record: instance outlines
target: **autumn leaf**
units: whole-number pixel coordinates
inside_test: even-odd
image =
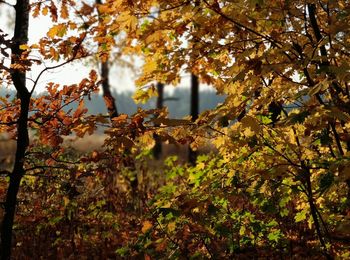
[[[157,92],[155,87],[153,85],[149,87],[146,90],[142,89],[137,89],[135,92],[133,96],[133,99],[137,102],[146,103],[147,100],[152,97],[156,95]]]
[[[80,101],[78,106],[74,113],[73,118],[78,118],[84,113],[88,110],[85,107],[83,99],[82,101]]]
[[[247,115],[241,120],[242,126],[244,128],[248,128],[254,132],[256,134],[260,133],[261,131],[261,127],[258,120],[257,121],[254,117]]]
[[[148,62],[144,65],[143,70],[145,74],[149,74],[156,70],[158,67],[158,63],[155,61],[153,60]]]
[[[22,50],[25,50],[29,49],[28,45],[24,44],[23,44],[18,47]]]
[[[66,1],[62,1],[61,7],[61,11],[60,14],[61,18],[65,19],[69,18],[69,14],[67,6],[67,2]]]
[[[151,222],[147,220],[143,222],[142,225],[142,230],[141,228],[142,233],[145,233],[149,231],[153,226],[152,222]]]
[[[87,16],[89,15],[93,12],[93,8],[89,5],[84,2],[83,3],[81,9],[79,11],[83,16]]]
[[[46,6],[42,9],[42,14],[45,16],[48,14],[49,8],[50,7]]]
[[[55,38],[56,36],[59,37],[63,37],[67,32],[67,25],[65,24],[57,24],[50,28],[48,32],[47,31],[47,36],[51,38]]]

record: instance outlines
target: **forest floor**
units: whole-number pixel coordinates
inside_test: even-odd
[[[98,215],[83,216],[92,203],[97,204],[105,200],[103,196],[94,198],[92,194],[84,194],[84,190],[70,202],[63,190],[55,190],[54,186],[61,181],[48,179],[44,190],[34,184],[34,188],[23,187],[19,198],[22,202],[18,217],[19,224],[15,228],[15,238],[17,242],[14,252],[14,259],[23,259],[23,255],[30,259],[34,259],[26,256],[55,256],[55,259],[101,259],[99,256],[104,255],[105,259],[115,259],[115,248],[124,247],[126,242],[131,243],[137,243],[139,236],[145,222],[145,216],[149,213],[147,204],[157,192],[165,180],[163,172],[165,158],[172,155],[178,155],[180,164],[187,161],[188,146],[164,145],[162,157],[158,160],[151,160],[147,161],[148,170],[139,182],[138,187],[134,190],[128,179],[122,176],[117,182],[118,191],[109,193],[112,204],[104,204],[106,218]],[[289,239],[288,255],[283,251],[287,250],[276,248],[275,252],[258,247],[237,253],[237,259],[325,259],[319,251],[313,251],[313,244],[317,243],[314,239],[314,235],[305,231],[303,240]],[[75,139],[71,137],[65,139],[66,148],[73,148],[78,154],[82,154],[101,149],[105,137],[101,135],[91,135],[81,139]],[[10,171],[12,166],[15,152],[15,142],[3,136],[0,140],[0,170]],[[118,238],[112,237],[116,234],[110,228],[109,218],[118,223]],[[84,228],[91,228],[83,231],[89,235],[89,232],[94,234],[91,238],[96,240],[90,241],[79,235]],[[62,217],[71,214],[66,210],[70,207],[75,210],[76,218]],[[5,185],[0,185],[1,201],[5,193]],[[86,252],[86,256],[81,258],[73,251]],[[33,210],[37,210],[34,216],[27,214]],[[47,193],[51,193],[52,197],[47,199]],[[85,180],[88,186],[94,184]],[[49,226],[42,226],[46,221]],[[209,152],[211,148],[207,148],[205,152]],[[103,236],[107,236],[104,244]],[[298,229],[305,230],[301,225]],[[62,199],[64,207],[60,206]],[[112,211],[114,216],[109,216]],[[47,206],[52,207],[49,211]],[[2,213],[0,207],[0,218]],[[92,258],[87,256],[93,254]],[[24,226],[26,230],[21,230]],[[87,221],[91,222],[88,226]]]

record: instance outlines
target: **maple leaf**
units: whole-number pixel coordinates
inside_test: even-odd
[[[50,28],[48,32],[47,31],[47,36],[51,38],[60,37],[64,36],[67,32],[67,25],[65,24],[57,24]]]

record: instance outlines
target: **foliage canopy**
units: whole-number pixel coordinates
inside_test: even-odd
[[[35,213],[18,206],[31,220],[22,217],[17,220],[37,222],[42,218],[48,219],[48,225],[36,225],[36,231],[61,229],[51,247],[64,254],[64,240],[70,233],[72,252],[88,252],[88,237],[97,245],[103,236],[108,242],[103,248],[106,252],[93,251],[96,256],[112,252],[123,256],[168,257],[191,257],[225,258],[239,256],[253,247],[257,255],[268,254],[270,247],[281,255],[296,253],[288,245],[304,236],[311,240],[317,236],[317,245],[313,246],[304,241],[300,242],[321,252],[328,260],[334,256],[349,257],[345,240],[349,238],[350,176],[350,153],[349,30],[350,2],[346,0],[335,1],[185,0],[106,1],[95,5],[85,1],[62,0],[58,3],[54,1],[25,1],[33,16],[50,15],[53,25],[38,43],[28,44],[23,30],[12,39],[0,31],[1,54],[12,62],[9,66],[2,58],[0,85],[15,86],[19,98],[0,97],[0,132],[9,133],[17,141],[18,161],[10,175],[10,180],[23,181],[20,196],[30,191],[34,192],[30,207],[39,209]],[[183,72],[193,73],[204,83],[214,86],[218,93],[227,95],[225,101],[214,109],[202,113],[197,120],[167,118],[167,109],[140,111],[132,116],[122,115],[109,120],[103,115],[88,115],[82,98],[97,90],[100,83],[97,73],[93,71],[78,84],[70,86],[48,83],[46,96],[30,98],[43,73],[79,59],[105,60],[140,55],[144,61],[142,72],[137,82],[136,100],[144,101],[156,94],[154,81],[177,85]],[[165,176],[159,178],[164,184],[157,190],[160,181],[146,174],[151,172],[145,147],[150,148],[155,133],[167,142],[182,144],[189,143],[194,150],[210,144],[218,151],[215,155],[202,155],[194,167],[178,165],[172,157],[165,161]],[[106,127],[103,150],[90,153],[75,159],[63,145],[63,136],[92,134],[98,124]],[[55,66],[47,67],[26,87],[22,77],[33,65],[49,61],[56,62]],[[117,198],[122,180],[128,182],[125,200]],[[127,212],[136,199],[141,201],[138,209],[142,216]],[[29,144],[28,133],[20,131],[24,127],[37,133]],[[77,100],[79,104],[75,111],[62,109]],[[48,202],[54,197],[63,199],[61,204]],[[6,201],[5,211],[13,207]],[[86,191],[77,191],[78,187],[85,187]],[[136,223],[138,233],[130,223]],[[48,191],[39,190],[48,185]],[[86,210],[81,205],[90,205]],[[9,180],[2,180],[2,186]]]

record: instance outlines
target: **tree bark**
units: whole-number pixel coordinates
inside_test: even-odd
[[[191,96],[190,107],[191,119],[194,123],[198,117],[199,113],[199,83],[197,75],[191,74]],[[189,147],[189,162],[193,165],[195,165],[197,157],[197,152],[193,150]]]
[[[350,102],[344,102],[339,96],[340,92],[343,96],[344,93],[341,87],[334,74],[329,70],[330,62],[328,58],[327,50],[325,45],[320,45],[320,53],[322,57],[322,61],[319,65],[320,68],[324,69],[328,77],[332,80],[330,92],[331,97],[334,104],[336,107],[350,115]],[[322,41],[322,36],[321,31],[318,24],[316,14],[316,4],[307,4],[309,16],[311,26],[318,43]],[[343,156],[344,154],[341,142],[335,126],[334,122],[330,124],[337,146],[340,155]],[[350,201],[350,178],[345,180],[348,190],[347,193],[347,200]],[[348,140],[346,143],[347,147],[350,147],[350,143]],[[345,124],[345,121],[340,120],[341,124]],[[348,203],[348,208],[350,207],[350,203]]]
[[[104,100],[109,114],[110,119],[119,116],[115,99],[112,94],[110,89],[109,76],[109,66],[108,57],[106,61],[101,61],[100,67],[100,71],[102,79],[102,88]],[[103,1],[99,0],[95,0],[97,5],[101,5]],[[102,20],[100,12],[98,12],[99,19],[100,21]]]
[[[111,119],[118,116],[119,115],[118,113],[115,99],[112,94],[110,89],[109,78],[109,65],[108,61],[103,61],[105,62],[101,62],[101,69],[102,85],[103,95],[108,112]]]
[[[158,95],[156,104],[156,108],[158,109],[162,109],[164,105],[164,84],[159,82],[157,84],[157,89]],[[155,159],[159,159],[161,155],[162,151],[162,145],[161,138],[155,132],[154,137],[155,141],[155,145],[153,148],[153,155]],[[155,124],[156,127],[160,125]]]
[[[318,238],[321,245],[324,256],[329,260],[332,260],[333,258],[327,248],[326,241],[329,237],[328,230],[326,226],[323,226],[324,233],[323,231],[322,233],[321,224],[325,224],[324,223],[321,216],[317,214],[317,207],[315,204],[313,196],[311,180],[311,174],[309,169],[305,167],[304,170],[305,185],[310,209],[311,215],[314,222],[315,227]]]
[[[5,205],[5,211],[1,228],[1,259],[6,260],[10,259],[11,255],[12,235],[17,199],[20,183],[25,171],[24,169],[25,153],[29,143],[28,126],[28,115],[31,95],[26,87],[26,72],[14,68],[11,72],[12,80],[17,92],[17,95],[21,102],[19,118],[17,124],[17,143],[14,167],[10,175],[10,179],[9,186],[7,190]],[[17,2],[15,6],[14,6],[16,14],[13,44],[11,49],[12,55],[11,60],[11,64],[19,63],[22,52],[19,46],[28,42],[29,10],[30,9],[29,0],[22,0]]]

